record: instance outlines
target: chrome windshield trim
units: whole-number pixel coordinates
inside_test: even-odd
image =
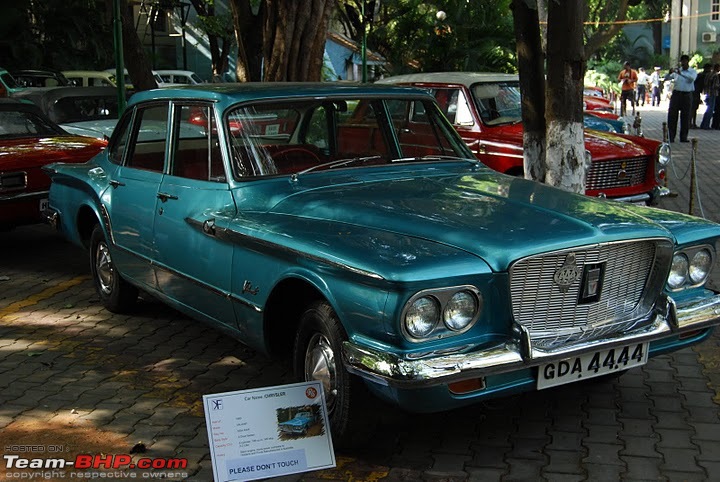
[[[599,339],[567,346],[561,349],[547,352],[523,345],[522,334],[518,334],[518,340],[498,344],[470,353],[458,353],[435,356],[431,355],[421,359],[403,359],[389,353],[360,346],[348,341],[343,343],[343,356],[346,367],[350,372],[380,384],[408,389],[435,386],[461,380],[534,367],[550,362],[593,351],[636,343],[648,342],[717,325],[720,320],[720,295],[716,294],[709,298],[678,305],[669,297],[665,303],[662,299],[645,325],[631,332],[616,334]]]

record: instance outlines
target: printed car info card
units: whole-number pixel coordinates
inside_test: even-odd
[[[203,396],[204,408],[215,481],[252,480],[335,467],[335,459],[321,382],[314,381],[287,385],[207,395]]]

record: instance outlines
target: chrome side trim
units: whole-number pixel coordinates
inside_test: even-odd
[[[600,339],[569,345],[553,351],[542,351],[523,342],[523,333],[515,333],[517,339],[500,343],[474,352],[437,355],[430,354],[423,359],[405,359],[389,353],[360,346],[349,341],[343,342],[343,357],[346,368],[351,372],[376,383],[407,389],[435,386],[461,380],[534,367],[553,361],[560,360],[592,351],[635,343],[655,341],[668,337],[717,325],[720,321],[720,295],[716,294],[709,298],[690,302],[679,306],[670,298],[660,301],[647,323],[632,332],[613,334]]]
[[[283,245],[260,239],[232,230],[215,226],[214,237],[243,246],[247,249],[258,252],[270,253],[275,256],[279,253],[283,253],[290,256],[303,258],[362,276],[380,280],[384,279],[381,275],[345,264],[330,260],[326,258],[314,255],[287,247]],[[211,235],[204,230],[204,222],[189,218],[184,220],[194,228],[202,232],[206,235]]]
[[[36,192],[7,195],[0,193],[0,203],[7,203],[26,200],[38,199],[47,198],[50,191],[34,191]]]

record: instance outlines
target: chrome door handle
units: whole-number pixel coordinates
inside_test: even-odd
[[[158,191],[157,197],[163,202],[165,202],[170,199],[175,200],[179,199],[178,198],[177,196],[165,193],[159,192]]]
[[[112,179],[107,182],[114,188],[116,188],[120,186],[125,186],[125,183],[119,182],[121,181],[113,180]]]

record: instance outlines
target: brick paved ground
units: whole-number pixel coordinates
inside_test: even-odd
[[[288,370],[230,339],[153,301],[144,301],[133,316],[114,315],[101,308],[88,278],[86,254],[41,226],[0,234],[0,451],[14,453],[8,445],[57,444],[69,458],[78,453],[127,453],[140,440],[146,445],[146,457],[187,457],[191,465],[183,471],[191,481],[212,481],[201,395],[290,382]],[[278,480],[430,481],[545,480],[555,481],[608,480],[720,480],[720,337],[716,335],[701,346],[657,358],[615,380],[570,385],[553,390],[522,395],[448,413],[433,415],[406,415],[390,407],[383,409],[382,423],[371,445],[352,451],[338,452],[338,468]],[[720,132],[692,130],[690,136],[698,139],[697,171],[701,205],[708,219],[720,220],[716,183],[720,169]],[[664,208],[688,212],[690,144],[674,144],[670,186],[679,196],[663,201]],[[647,137],[659,137],[664,110],[641,108]],[[57,455],[38,452],[37,457]]]

